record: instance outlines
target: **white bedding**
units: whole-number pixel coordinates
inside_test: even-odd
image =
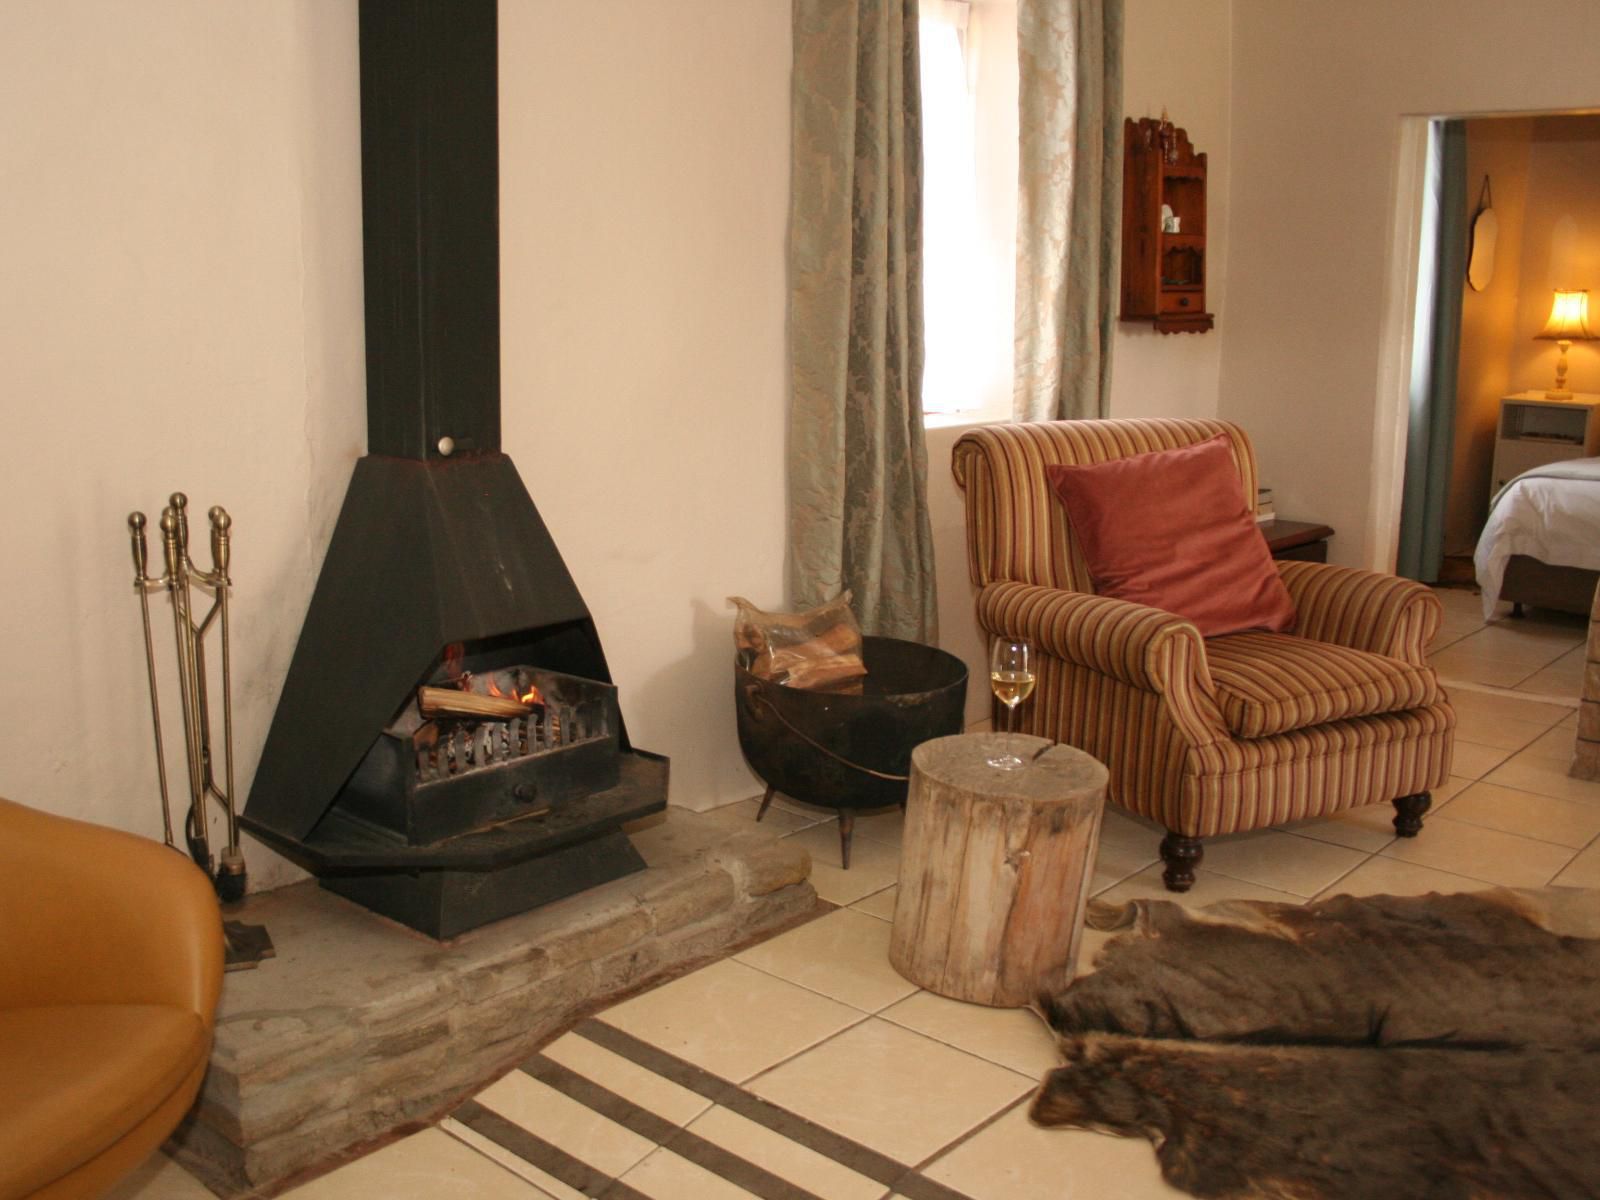
[[[1517,553],[1554,565],[1600,570],[1600,458],[1583,458],[1533,469],[1512,480],[1494,499],[1487,524],[1479,539],[1474,560],[1486,620],[1493,619],[1508,560]]]

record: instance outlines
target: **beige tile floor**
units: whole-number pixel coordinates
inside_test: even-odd
[[[356,1197],[582,1197],[620,1179],[619,1196],[685,1200],[805,1194],[831,1200],[884,1200],[898,1194],[869,1163],[890,1160],[916,1169],[917,1194],[988,1200],[1171,1196],[1147,1144],[1088,1132],[1035,1129],[1026,1119],[1026,1101],[1039,1075],[1054,1064],[1051,1039],[1032,1013],[968,1006],[919,990],[896,974],[886,960],[898,865],[899,813],[858,818],[851,870],[840,869],[837,827],[828,813],[778,799],[766,823],[812,850],[818,894],[839,907],[820,919],[615,1006],[584,1027],[547,1046],[541,1070],[515,1072],[479,1094],[479,1120],[462,1113],[288,1193],[292,1200],[344,1200]],[[1600,786],[1569,778],[1586,623],[1537,613],[1522,621],[1481,622],[1475,593],[1442,590],[1447,617],[1432,654],[1461,719],[1453,778],[1437,792],[1422,837],[1395,839],[1388,805],[1209,842],[1196,888],[1180,899],[1161,887],[1157,828],[1118,812],[1106,815],[1094,886],[1106,899],[1165,898],[1198,905],[1235,897],[1298,903],[1322,895],[1472,890],[1490,884],[1600,886]],[[119,1200],[199,1200],[209,1194],[177,1166],[157,1157],[116,1194]],[[580,1190],[481,1132],[487,1127],[530,1132],[569,1156],[568,1181],[587,1173],[596,1181]],[[771,1104],[827,1136],[843,1135],[868,1157],[845,1163],[773,1128]],[[704,1164],[736,1160],[755,1165],[769,1182],[752,1191]],[[719,810],[726,822],[753,822],[754,800]],[[662,1050],[683,1074],[676,1076],[647,1056]],[[575,1099],[598,1086],[611,1105]]]

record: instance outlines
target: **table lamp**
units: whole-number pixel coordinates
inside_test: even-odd
[[[1556,289],[1549,319],[1543,329],[1535,335],[1536,339],[1557,340],[1559,350],[1554,389],[1545,391],[1546,399],[1569,399],[1574,395],[1565,385],[1567,369],[1567,352],[1573,340],[1591,340],[1597,337],[1587,325],[1587,290],[1570,290]]]

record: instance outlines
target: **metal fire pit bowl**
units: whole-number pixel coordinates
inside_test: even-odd
[[[865,637],[862,652],[867,671],[861,694],[792,688],[761,679],[736,662],[736,710],[739,741],[748,763],[767,785],[757,820],[763,818],[775,791],[807,804],[836,809],[839,813],[842,865],[848,869],[854,810],[905,804],[912,750],[924,741],[962,731],[968,674],[963,660],[934,647],[892,638]]]

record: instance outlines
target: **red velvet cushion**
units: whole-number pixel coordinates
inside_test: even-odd
[[[1160,608],[1192,621],[1206,637],[1247,630],[1287,631],[1296,620],[1293,602],[1278,574],[1244,493],[1226,434],[1191,446],[1142,454],[1092,465],[1047,467],[1049,482],[1066,507],[1098,594]]]

